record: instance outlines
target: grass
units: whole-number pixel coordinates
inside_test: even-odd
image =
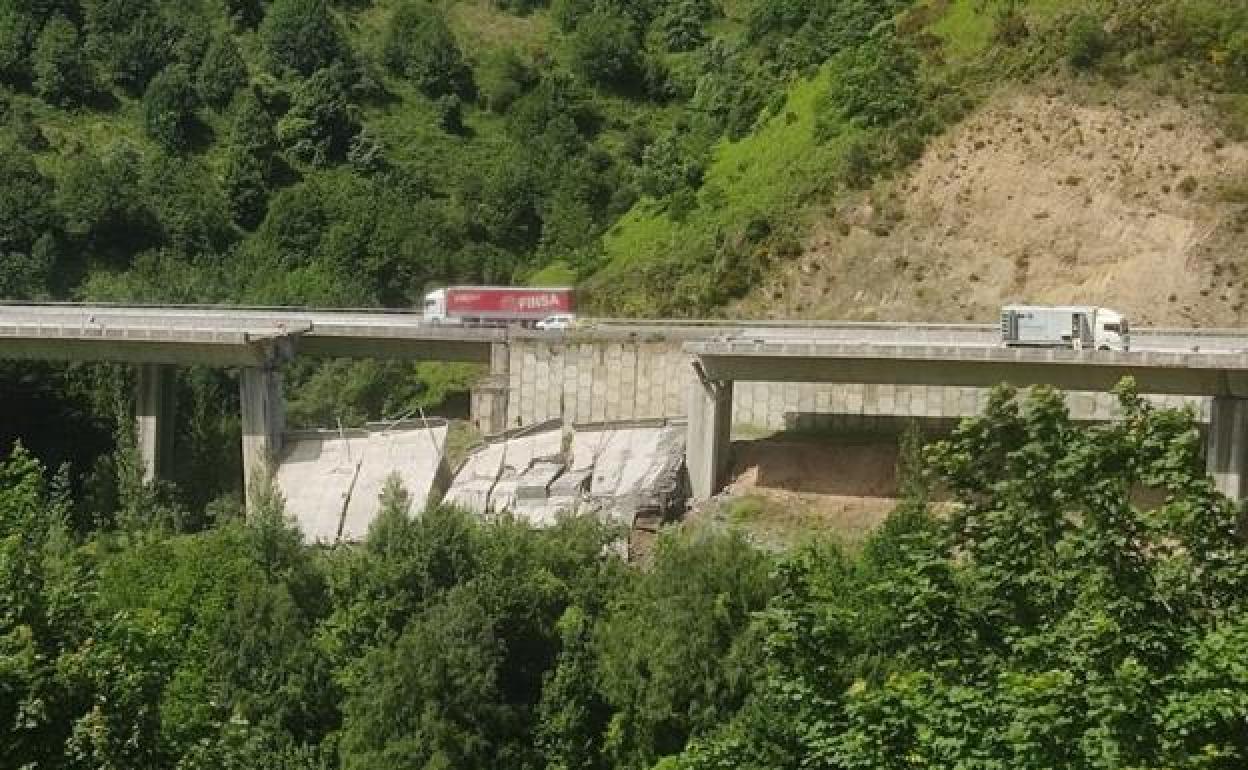
[[[831,539],[848,548],[856,548],[868,537],[881,518],[880,514],[854,514],[846,512],[839,515],[831,515],[826,511],[821,511],[816,503],[794,497],[775,499],[762,495],[751,494],[724,501],[715,516],[720,526],[745,533],[749,539],[764,548],[777,551],[787,551],[812,540]]]
[[[944,13],[928,30],[942,39],[944,55],[951,60],[966,61],[980,56],[992,46],[996,14],[1005,3],[1001,0],[952,0]],[[1083,6],[1071,0],[1025,0],[1022,10],[1029,22],[1041,22],[1050,20],[1065,10]]]
[[[471,422],[462,420],[450,420],[449,424],[445,452],[446,462],[452,472],[456,472],[473,450],[483,444],[483,437]]]
[[[447,10],[450,23],[467,57],[475,59],[477,52],[484,48],[536,48],[544,45],[549,38],[552,26],[548,10],[538,10],[526,16],[516,15],[497,9],[490,0],[464,0],[448,5]]]
[[[549,287],[572,286],[576,284],[577,274],[573,269],[563,262],[556,261],[551,263],[529,277],[526,282],[528,286],[541,287]]]
[[[737,230],[756,217],[775,218],[777,213],[796,210],[807,201],[821,179],[840,155],[840,142],[818,143],[814,132],[819,95],[828,87],[827,72],[798,82],[791,88],[784,110],[764,121],[759,129],[740,141],[717,144],[698,196],[698,205],[682,222],[672,218],[656,201],[641,200],[604,238],[608,258],[618,267],[664,255],[688,242],[713,239],[717,230]]]
[[[1248,140],[1248,94],[1227,94],[1216,100],[1215,102],[1224,131],[1231,140],[1238,141]]]

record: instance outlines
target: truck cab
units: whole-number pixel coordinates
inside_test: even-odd
[[[425,323],[438,324],[447,322],[448,318],[447,314],[446,289],[439,289],[428,293],[425,297],[423,311],[423,319]]]
[[[1099,308],[1095,316],[1094,340],[1096,349],[1125,352],[1130,350],[1129,321],[1118,312],[1105,308]]]

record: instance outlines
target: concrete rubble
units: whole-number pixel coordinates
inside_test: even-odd
[[[450,476],[446,461],[447,422],[438,418],[390,424],[370,424],[364,429],[340,431],[324,430],[285,433],[284,448],[276,473],[276,483],[305,538],[312,543],[329,544],[362,540],[380,509],[379,498],[388,478],[396,474],[410,497],[413,512],[440,501]]]
[[[639,521],[656,522],[681,514],[688,493],[684,473],[685,424],[679,421],[653,420],[583,425],[567,431],[556,421],[502,436],[471,455],[455,476],[445,500],[484,515],[508,512],[539,526],[552,525],[561,512],[593,514],[612,524],[634,527]]]

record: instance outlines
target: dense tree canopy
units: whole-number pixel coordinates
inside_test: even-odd
[[[907,484],[909,498],[859,550],[820,540],[774,557],[737,536],[698,528],[665,534],[647,568],[627,567],[607,545],[618,535],[589,519],[566,519],[542,531],[505,518],[487,522],[445,507],[415,513],[403,488],[391,481],[366,541],[356,546],[310,550],[286,521],[280,500],[266,496],[244,525],[223,509],[214,527],[198,534],[177,534],[159,500],[133,487],[132,515],[82,529],[64,476],[51,476],[19,445],[0,464],[0,734],[6,760],[40,767],[521,768],[903,768],[907,767],[1233,769],[1248,761],[1248,682],[1241,661],[1248,648],[1248,549],[1238,507],[1217,493],[1203,471],[1200,436],[1190,413],[1152,408],[1125,385],[1120,418],[1099,427],[1074,424],[1056,392],[998,390],[985,413],[926,449],[926,475]],[[933,482],[953,503],[928,503]]]
[[[983,417],[965,422],[950,439],[928,448],[931,472],[959,503],[951,514],[937,519],[918,508],[903,509],[868,546],[860,561],[817,551],[800,552],[783,567],[784,587],[760,622],[765,654],[753,701],[715,737],[690,748],[676,766],[708,769],[731,757],[743,767],[903,768],[916,765],[1028,768],[1233,768],[1245,762],[1244,679],[1206,656],[1213,647],[1241,645],[1248,584],[1248,552],[1237,506],[1216,493],[1203,471],[1200,436],[1187,413],[1153,410],[1127,386],[1121,392],[1124,416],[1108,426],[1081,429],[1072,423],[1058,394],[1044,389],[1024,400],[1008,389],[999,389]],[[1155,490],[1160,503],[1140,508],[1139,490]]]

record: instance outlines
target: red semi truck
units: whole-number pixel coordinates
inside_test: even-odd
[[[435,324],[498,325],[520,324],[530,326],[558,317],[570,320],[574,317],[574,291],[570,288],[531,288],[476,286],[453,286],[427,293],[424,305],[424,321]]]

